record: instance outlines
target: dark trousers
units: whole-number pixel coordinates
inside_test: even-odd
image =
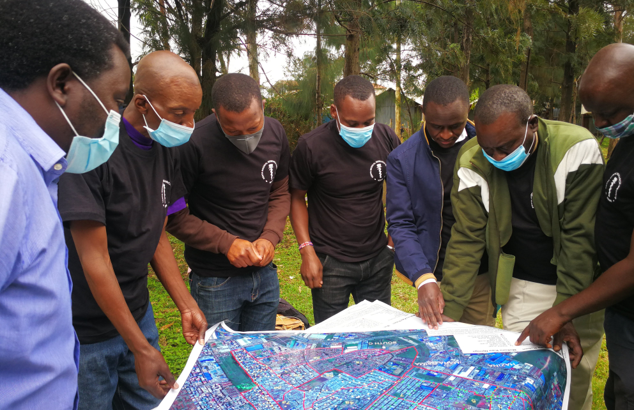
[[[607,409],[610,410],[630,410],[634,409],[634,321],[610,309],[606,309],[604,324],[609,361],[609,376],[605,386],[604,397]]]
[[[373,258],[365,261],[353,263],[342,262],[329,255],[318,255],[323,267],[323,284],[321,288],[312,289],[313,306],[315,323],[319,323],[325,320],[347,308],[351,294],[356,304],[364,300],[372,301],[379,300],[387,304],[391,304],[391,281],[394,265],[394,254],[387,247]]]

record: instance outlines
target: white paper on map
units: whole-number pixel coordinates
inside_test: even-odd
[[[385,330],[390,326],[414,316],[413,314],[407,313],[379,301],[369,302],[364,300],[358,304],[354,305],[324,321],[306,330],[307,332],[318,333],[324,333],[377,330]]]

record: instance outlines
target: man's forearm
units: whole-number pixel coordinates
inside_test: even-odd
[[[569,321],[581,316],[595,312],[613,305],[626,298],[634,295],[634,261],[628,257],[613,266],[605,272],[589,287],[577,294],[567,299],[555,307],[565,320]]]
[[[309,229],[309,219],[305,199],[305,191],[292,191],[291,196],[291,223],[298,243],[310,242]]]
[[[166,230],[187,245],[197,249],[214,253],[226,254],[237,237],[224,230],[197,217],[189,213],[189,207],[182,210],[169,216]]]
[[[190,309],[195,302],[187,289],[179,270],[177,263],[174,256],[172,248],[166,233],[164,230],[152,260],[150,263],[160,281],[176,305],[178,309],[182,312]]]
[[[105,226],[96,226],[92,221],[76,221],[71,223],[71,231],[79,256],[90,290],[99,306],[120,334],[131,351],[136,354],[152,347],[142,333],[126,302],[113,269],[107,250],[107,239]]]
[[[291,201],[291,197],[288,184],[289,178],[287,177],[282,180],[274,183],[272,187],[269,199],[267,220],[260,238],[269,240],[275,246],[282,240],[287,217],[290,213]]]

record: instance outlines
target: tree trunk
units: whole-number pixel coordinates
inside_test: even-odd
[[[614,14],[615,40],[615,42],[622,43],[623,31],[623,20],[625,11],[622,5],[613,4]],[[607,153],[608,160],[611,156],[613,151],[619,140],[617,139],[611,139],[610,138]]]
[[[401,121],[401,78],[401,35],[399,34],[397,35],[396,48],[395,71],[395,133],[402,142]]]
[[[359,75],[360,71],[359,53],[360,49],[360,40],[361,30],[359,20],[358,11],[361,7],[361,0],[355,0],[353,3],[355,8],[351,11],[352,19],[346,30],[345,54],[344,77],[351,75]]]
[[[219,54],[218,52],[218,60],[220,64],[220,69],[221,75],[224,75],[228,73],[228,61],[225,61],[224,55],[221,51]]]
[[[257,34],[256,20],[257,8],[257,4],[258,0],[248,0],[247,7],[247,27],[246,34],[247,50],[249,66],[249,72],[251,77],[256,80],[257,83],[260,84],[259,71],[258,57]]]
[[[614,13],[615,39],[615,42],[622,43],[623,33],[623,24],[625,9],[622,5],[615,4],[613,5]]]
[[[531,55],[531,47],[529,46],[525,52],[525,60],[521,67],[519,87],[526,91],[528,86],[529,71]],[[533,30],[531,16],[527,6],[524,11],[523,26],[523,31],[533,39]]]
[[[572,105],[572,95],[574,84],[575,75],[573,61],[576,50],[576,40],[577,34],[574,29],[571,17],[579,13],[579,0],[569,0],[568,3],[569,16],[568,21],[568,26],[566,34],[566,60],[564,65],[564,69],[561,98],[560,109],[558,120],[563,121],[570,121],[572,110],[576,109]]]
[[[316,52],[315,50],[316,57],[316,84],[315,91],[316,89],[315,102],[316,126],[321,125],[322,119],[323,102],[322,97],[321,86],[323,71],[323,62],[321,38],[321,0],[317,0],[317,10],[315,22],[316,22]]]
[[[471,6],[467,5],[465,12],[465,21],[462,38],[461,45],[461,50],[463,51],[464,59],[460,68],[459,78],[461,78],[465,83],[468,87],[470,84],[470,79],[469,75],[471,51],[473,30],[472,26],[473,14],[473,10]]]
[[[170,51],[169,37],[167,19],[166,20],[165,0],[158,0],[159,6],[159,10],[162,16],[160,22],[161,40],[164,50]]]
[[[487,63],[486,68],[486,74],[484,83],[485,85],[485,90],[491,87],[491,67],[489,63]]]
[[[191,36],[189,37],[188,48],[191,60],[191,64],[194,69],[201,78],[202,83],[202,51],[205,46],[205,40],[203,30],[203,17],[208,14],[207,10],[209,10],[211,4],[210,0],[207,0],[202,6],[203,10],[196,10],[196,12],[192,13],[191,24]]]
[[[130,0],[118,0],[118,29],[122,34],[124,38],[129,44],[131,39],[130,30],[131,13],[130,4]],[[133,78],[131,78],[128,92],[124,101],[124,104],[127,105],[131,100],[134,94],[133,85]],[[131,68],[132,68],[131,56],[128,57],[128,62]]]
[[[211,98],[211,91],[216,80],[218,71],[216,65],[219,42],[220,26],[222,18],[222,13],[225,7],[225,0],[214,0],[207,14],[207,18],[203,40],[204,47],[202,49],[202,83],[203,97],[201,106],[197,114],[197,118],[203,118],[211,114],[213,106]]]

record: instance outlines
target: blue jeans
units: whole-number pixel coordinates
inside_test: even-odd
[[[394,265],[394,253],[386,247],[375,257],[365,261],[352,263],[342,262],[329,255],[317,254],[323,266],[322,288],[312,289],[313,307],[315,322],[317,324],[346,309],[351,295],[356,303],[366,300],[373,302],[377,300],[391,305],[391,282]]]
[[[134,356],[120,335],[106,341],[92,344],[81,344],[78,381],[79,399],[79,410],[142,409],[154,409],[161,401],[139,386],[136,373]],[[145,316],[137,323],[150,344],[160,351],[158,343],[158,332],[155,322],[152,307],[150,303]]]
[[[193,270],[190,275],[190,284],[191,294],[206,317],[209,326],[223,321],[232,329],[238,331],[262,331],[275,330],[276,317],[279,300],[279,284],[277,274],[277,267],[272,263],[248,275],[229,277],[200,277]]]

